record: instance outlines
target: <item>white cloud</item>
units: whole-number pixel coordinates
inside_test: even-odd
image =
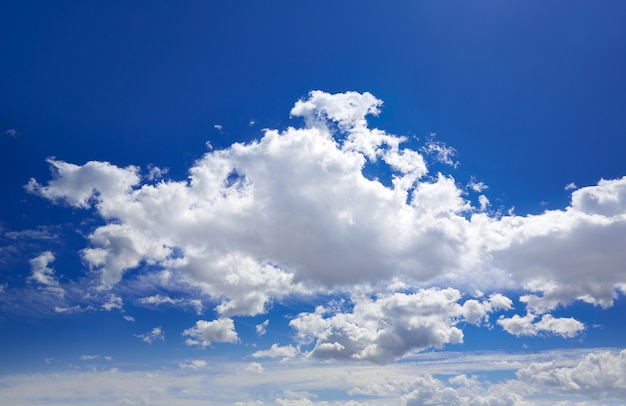
[[[269,324],[269,320],[270,319],[266,320],[262,323],[255,326],[256,332],[258,336],[261,336],[265,334],[266,332],[267,327]]]
[[[160,179],[169,172],[169,168],[161,168],[154,166],[150,165],[148,166],[149,172],[147,176],[148,180],[151,180]]]
[[[156,295],[140,298],[137,301],[142,304],[151,304],[155,305],[166,304],[174,304],[178,303],[178,300],[173,299],[168,296],[165,296],[158,294]]]
[[[80,305],[77,305],[73,306],[55,306],[53,310],[57,313],[68,313],[68,314],[81,312],[85,310]]]
[[[135,322],[135,318],[131,316],[127,315],[123,316],[124,320],[131,322]]]
[[[313,363],[309,360],[284,364],[269,360],[262,365],[258,363],[226,362],[217,358],[210,366],[200,362],[190,362],[174,369],[156,367],[148,370],[124,371],[113,368],[107,371],[55,371],[50,373],[9,375],[0,376],[0,403],[18,406],[51,402],[67,404],[78,403],[85,405],[126,404],[158,404],[163,406],[257,404],[299,404],[290,402],[309,402],[314,405],[366,405],[370,406],[431,404],[488,405],[565,405],[618,404],[625,395],[625,352],[598,350],[510,354],[500,352],[479,354],[439,352],[420,354],[413,362],[387,365]],[[485,378],[484,371],[491,371],[498,375],[504,372],[512,378],[493,382]],[[442,373],[451,377],[447,379],[434,376]],[[359,399],[350,401],[345,398]]]
[[[20,135],[21,135],[17,130],[12,128],[13,129],[9,129],[5,131],[4,130],[4,134],[14,138],[16,138]]]
[[[161,341],[165,341],[165,337],[164,332],[160,326],[154,328],[149,332],[142,334],[135,335],[135,337],[142,339],[145,343],[151,344],[155,341],[159,340]]]
[[[481,212],[482,211],[486,210],[486,209],[490,204],[490,202],[488,198],[484,195],[480,195],[478,198]]]
[[[467,186],[470,189],[475,192],[480,193],[489,188],[484,182],[480,181],[477,182],[475,178],[473,176],[468,183]]]
[[[458,344],[463,342],[463,331],[455,326],[463,320],[472,323],[480,323],[491,311],[510,308],[512,302],[501,295],[492,296],[493,300],[478,301],[471,299],[461,305],[457,302],[461,299],[460,291],[451,288],[445,289],[432,288],[411,294],[397,293],[381,294],[374,299],[366,295],[352,297],[353,307],[350,312],[338,311],[320,306],[312,313],[302,313],[290,322],[290,326],[296,330],[297,336],[302,343],[315,342],[311,356],[320,359],[366,360],[378,363],[385,363],[406,355],[412,351],[421,350],[431,347],[440,348],[449,343]]]
[[[183,335],[193,337],[186,340],[186,345],[197,345],[203,348],[210,346],[212,342],[223,343],[234,343],[239,342],[239,338],[234,326],[233,320],[229,318],[222,318],[211,321],[199,320],[194,327],[187,329],[182,333]]]
[[[264,371],[264,369],[260,363],[256,362],[252,362],[245,366],[243,370],[243,372],[249,373],[255,375],[261,375]]]
[[[300,314],[293,322],[301,327],[298,331],[318,344],[312,351],[314,358],[388,360],[415,350],[462,341],[457,316],[469,323],[483,323],[491,312],[484,301],[458,303],[460,291],[501,292],[523,289],[521,300],[536,318],[578,300],[602,307],[611,306],[619,291],[626,291],[626,253],[622,243],[626,230],[626,178],[600,181],[597,185],[574,190],[569,207],[528,216],[489,214],[489,198],[483,194],[475,208],[465,197],[468,188],[480,194],[487,187],[474,179],[461,188],[453,177],[429,173],[422,152],[455,166],[454,149],[430,139],[422,149],[403,148],[405,138],[367,127],[366,115],[379,113],[382,102],[369,93],[348,92],[334,95],[315,90],[294,105],[290,115],[304,118],[305,127],[265,131],[261,139],[208,152],[191,166],[188,179],[145,183],[138,167],[121,168],[109,163],[92,161],[79,165],[48,159],[55,175],[45,186],[32,179],[25,189],[53,201],[79,208],[94,208],[105,224],[95,228],[81,257],[98,278],[101,291],[126,282],[123,274],[142,265],[177,276],[162,283],[182,283],[217,302],[218,317],[212,329],[236,316],[264,314],[271,303],[293,293],[345,291],[357,301],[352,312]],[[398,279],[409,289],[433,286],[453,288],[426,291],[435,296],[454,291],[446,309],[436,308],[419,321],[402,314],[401,296],[383,293],[375,300],[360,299],[354,293],[360,285],[387,286]],[[582,330],[575,320],[546,317],[525,324],[521,317],[500,320],[511,331],[561,334],[567,338]],[[366,164],[380,165],[391,174],[391,183],[369,179],[362,173]],[[199,344],[221,341],[201,338],[200,326],[185,331]],[[236,342],[237,333],[229,327],[224,342]],[[411,339],[401,337],[402,328],[412,331]],[[411,324],[394,323],[394,315]],[[340,328],[331,334],[331,325]],[[414,300],[407,293],[403,300]]]
[[[60,285],[56,278],[54,270],[49,265],[56,259],[53,253],[49,251],[45,251],[37,257],[30,260],[31,272],[30,280],[34,281],[41,285],[42,290],[56,295],[61,298],[65,296],[66,292]]]
[[[192,360],[186,363],[181,363],[179,364],[180,368],[186,368],[195,370],[204,368],[208,366],[208,363],[204,360]]]
[[[123,301],[121,297],[111,294],[109,297],[108,301],[102,305],[102,308],[107,311],[110,311],[114,309],[123,310]]]
[[[80,360],[85,361],[93,361],[102,359],[106,361],[111,361],[114,359],[110,356],[92,355],[81,355],[80,358]]]
[[[565,186],[564,189],[567,190],[574,190],[578,188],[578,186],[573,182],[571,182]]]
[[[571,338],[582,332],[585,328],[584,324],[573,318],[555,318],[549,314],[544,314],[538,322],[534,322],[537,316],[529,313],[523,317],[516,315],[510,318],[500,317],[496,323],[504,328],[503,329],[511,334],[518,336],[534,336],[543,332],[560,335],[565,338]]]
[[[447,145],[443,142],[439,141],[434,141],[435,134],[431,133],[429,140],[425,144],[425,145],[419,149],[428,155],[434,156],[436,161],[444,164],[449,165],[455,168],[459,166],[459,161],[455,161],[452,159],[457,153],[456,149],[452,147]],[[473,184],[473,189],[480,187],[481,189],[485,185],[481,183],[479,184]]]
[[[517,372],[518,378],[532,385],[538,390],[546,390],[560,394],[581,395],[594,399],[626,399],[626,350],[622,350],[619,354],[607,351],[588,354],[573,366],[560,366],[554,362],[535,363]]]
[[[270,349],[257,351],[251,355],[255,358],[293,358],[299,352],[295,347],[291,345],[283,346],[273,343]]]

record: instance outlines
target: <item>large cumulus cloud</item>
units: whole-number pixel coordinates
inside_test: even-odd
[[[382,101],[367,93],[328,94],[316,90],[295,104],[290,116],[303,118],[304,127],[265,131],[260,139],[208,152],[190,168],[187,180],[145,178],[136,166],[122,168],[107,162],[90,162],[80,165],[49,159],[55,175],[46,185],[32,179],[25,188],[50,200],[83,209],[92,208],[106,222],[91,232],[88,245],[80,254],[91,270],[99,276],[100,289],[106,290],[122,282],[127,271],[146,265],[175,272],[181,280],[219,301],[216,309],[223,320],[238,315],[254,315],[265,312],[269,303],[291,293],[338,289],[351,294],[356,286],[383,286],[396,280],[413,289],[425,288],[429,292],[456,292],[446,300],[451,310],[437,311],[387,326],[373,337],[366,322],[354,319],[366,302],[358,302],[353,313],[344,314],[345,321],[334,339],[326,330],[298,324],[305,316],[293,321],[297,331],[318,340],[313,354],[321,357],[325,353],[380,361],[400,356],[412,350],[462,341],[454,326],[460,318],[473,323],[493,310],[480,308],[489,300],[466,301],[461,293],[479,290],[491,292],[523,291],[521,299],[526,305],[527,316],[500,320],[498,324],[517,335],[549,332],[571,337],[584,329],[576,320],[554,319],[549,313],[557,307],[578,300],[605,307],[611,306],[619,291],[625,290],[626,178],[600,181],[597,185],[574,190],[569,207],[531,216],[487,214],[488,199],[484,195],[474,207],[451,175],[429,172],[422,150],[406,147],[406,138],[368,127],[367,115],[378,115]],[[372,326],[402,309],[389,304],[401,296],[385,294],[369,304],[381,308],[371,314]],[[387,183],[364,175],[365,164],[379,165],[392,176]],[[402,337],[412,329],[424,329],[423,341],[407,342]],[[338,323],[341,312],[331,316],[316,313],[320,323]],[[478,317],[458,310],[473,305]],[[408,303],[406,311],[419,311],[421,304]],[[358,329],[366,329],[359,340],[350,337]],[[403,294],[409,303],[415,297]]]

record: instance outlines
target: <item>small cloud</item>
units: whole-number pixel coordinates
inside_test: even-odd
[[[148,179],[151,180],[159,179],[161,178],[169,172],[169,168],[160,168],[152,165],[148,165],[149,172],[148,175]]]
[[[54,270],[49,265],[56,259],[51,251],[46,251],[36,257],[30,260],[31,269],[32,273],[28,280],[37,282],[44,291],[58,295],[60,297],[64,297],[65,291],[60,285],[56,278]]]
[[[276,344],[272,344],[271,348],[267,350],[257,351],[251,355],[255,358],[293,358],[297,353],[297,349],[291,345],[284,346],[282,347],[275,343]]]
[[[194,327],[185,330],[182,334],[184,336],[188,336],[193,337],[186,340],[186,345],[198,345],[204,348],[208,346],[213,342],[228,343],[235,343],[239,342],[239,338],[234,326],[233,320],[229,318],[221,318],[213,321],[198,320]]]
[[[252,119],[249,121],[249,126],[251,127],[255,125],[256,123],[256,121]]]
[[[488,187],[483,181],[477,182],[476,180],[473,176],[468,183],[467,187],[475,192],[479,193],[489,188]]]
[[[436,161],[453,167],[457,168],[459,164],[459,161],[455,161],[452,159],[457,153],[456,149],[452,147],[447,145],[443,142],[433,140],[436,134],[435,133],[431,133],[428,140],[424,146],[419,149],[429,155],[433,156]]]
[[[108,302],[102,305],[102,308],[107,311],[111,311],[112,309],[116,309],[123,310],[123,302],[121,298],[121,297],[111,294]]]
[[[82,308],[78,305],[70,307],[68,307],[55,306],[53,310],[57,313],[68,313],[68,314],[81,312],[85,309]]]
[[[54,360],[54,358],[45,358],[44,361],[47,365],[50,365]]]
[[[107,361],[111,361],[113,360],[111,356],[91,355],[81,355],[80,358],[80,360],[85,361],[90,361],[99,360],[101,359]]]
[[[197,370],[203,368],[205,368],[208,364],[206,361],[202,360],[191,360],[190,362],[186,363],[181,363],[180,362],[179,367],[185,369],[190,369]]]
[[[13,138],[16,138],[22,134],[17,131],[18,130],[11,128],[13,129],[9,129],[5,131],[4,130],[4,134],[9,136]]]
[[[219,124],[215,124],[213,127],[221,133],[222,133],[223,129],[223,126]]]
[[[480,206],[481,211],[485,211],[486,209],[490,204],[490,202],[488,198],[484,195],[480,195],[478,199]]]
[[[131,316],[126,315],[122,317],[127,321],[131,322],[135,322],[135,318]]]
[[[263,335],[266,333],[266,329],[269,323],[269,318],[267,321],[266,319],[263,323],[256,325],[256,332],[258,336],[262,336]]]
[[[571,182],[565,186],[564,189],[567,190],[573,190],[577,189],[577,185],[573,182]]]
[[[170,296],[165,296],[158,294],[156,295],[155,295],[138,299],[138,303],[145,304],[159,305],[164,304],[175,304],[180,300],[175,300],[169,297]]]
[[[152,344],[155,340],[165,341],[164,332],[160,326],[154,328],[149,332],[144,334],[140,334],[134,335],[136,337],[141,339],[145,342],[149,344]]]
[[[264,369],[260,363],[256,362],[253,362],[249,364],[243,369],[243,373],[244,372],[256,375],[261,375],[264,371]]]
[[[514,314],[511,318],[505,318],[504,316],[500,316],[497,322],[504,330],[510,334],[517,336],[536,336],[540,333],[548,333],[560,336],[564,338],[572,338],[579,334],[585,330],[585,325],[579,321],[573,318],[555,318],[549,314],[544,314],[538,322],[535,321],[537,317],[536,315],[529,313],[523,317]]]

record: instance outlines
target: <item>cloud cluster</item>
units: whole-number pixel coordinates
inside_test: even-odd
[[[461,305],[457,302],[461,299],[460,291],[451,288],[443,289],[432,288],[409,294],[396,292],[372,298],[367,295],[353,296],[353,308],[348,312],[318,306],[314,313],[302,313],[290,322],[300,340],[306,343],[314,340],[315,344],[310,356],[320,359],[343,359],[366,360],[379,363],[385,363],[411,352],[431,347],[440,348],[449,343],[458,344],[463,342],[463,331],[456,326],[459,322],[481,323],[489,312],[511,308],[511,301],[501,295],[495,295],[481,302],[471,299]]]
[[[497,324],[503,327],[503,329],[511,334],[518,336],[534,336],[540,333],[545,332],[561,335],[562,337],[569,338],[576,336],[585,328],[584,324],[573,318],[556,318],[548,314],[544,314],[538,322],[533,321],[538,317],[530,313],[523,317],[516,315],[510,318],[501,317],[497,320]]]
[[[210,363],[200,359],[181,362],[176,369],[161,368],[129,372],[113,368],[102,370],[94,369],[91,362],[86,362],[76,371],[29,375],[3,375],[0,379],[0,403],[14,405],[77,403],[88,405],[123,404],[202,405],[325,405],[364,406],[401,405],[407,406],[440,404],[451,405],[567,405],[571,406],[618,405],[626,395],[626,349],[619,352],[598,349],[587,353],[573,362],[579,352],[549,352],[542,354],[466,354],[440,352],[440,361],[423,359],[418,363],[399,363],[383,366],[363,364],[342,365],[304,361],[286,364],[279,362],[227,362],[217,359]],[[487,371],[511,377],[494,382],[484,378]],[[85,361],[103,359],[98,356],[82,356]],[[115,361],[108,359],[107,366],[115,366]],[[554,359],[548,363],[539,360]]]
[[[606,351],[587,354],[575,366],[558,366],[555,362],[535,363],[517,372],[518,378],[534,386],[539,390],[547,390],[554,393],[563,394],[580,394],[595,399],[626,399],[626,350],[622,350],[619,354]]]
[[[626,177],[574,190],[569,207],[526,216],[488,212],[489,199],[481,194],[475,207],[467,194],[483,192],[487,186],[473,179],[462,188],[451,175],[430,172],[422,153],[433,154],[439,161],[453,165],[453,148],[432,140],[422,148],[406,148],[407,138],[368,127],[366,115],[379,113],[382,101],[367,93],[348,92],[334,95],[315,90],[294,105],[290,116],[303,118],[304,127],[265,131],[260,139],[208,152],[190,167],[188,180],[174,180],[142,174],[136,166],[121,168],[110,163],[93,161],[80,165],[49,159],[54,176],[46,185],[31,178],[25,189],[50,200],[83,209],[92,208],[105,221],[88,236],[89,244],[81,251],[82,259],[99,278],[100,290],[117,286],[128,272],[144,266],[171,271],[181,280],[217,301],[218,319],[186,330],[189,340],[204,347],[211,342],[236,342],[231,316],[265,314],[270,303],[290,294],[340,290],[352,295],[358,285],[383,286],[397,280],[414,289],[439,286],[416,294],[379,294],[375,300],[356,299],[352,313],[329,314],[326,309],[300,316],[291,323],[299,336],[316,340],[313,357],[389,360],[413,350],[462,341],[457,321],[478,322],[493,310],[477,300],[459,304],[460,292],[490,292],[523,291],[520,300],[527,305],[526,317],[500,318],[498,325],[515,335],[551,333],[572,337],[584,329],[580,321],[552,318],[550,311],[578,300],[602,307],[610,307],[620,291],[626,291],[624,236],[626,232]],[[365,176],[365,165],[375,165],[390,181]],[[139,299],[146,304],[172,303],[164,295]],[[51,274],[43,266],[37,276],[50,282]],[[440,307],[428,307],[426,303],[437,298]],[[421,312],[418,318],[407,315],[411,312]]]

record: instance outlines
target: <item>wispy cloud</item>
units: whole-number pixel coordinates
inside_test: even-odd
[[[4,134],[9,136],[13,138],[16,138],[21,135],[16,129],[12,128],[4,131]]]
[[[142,334],[136,334],[135,337],[139,338],[143,341],[149,344],[151,344],[155,341],[159,340],[160,341],[165,341],[165,337],[163,329],[159,326],[154,328],[149,332]]]
[[[400,404],[488,404],[497,402],[507,404],[557,404],[561,401],[570,404],[588,404],[594,400],[606,404],[619,404],[626,394],[626,384],[620,377],[624,376],[626,352],[607,349],[586,349],[517,354],[502,352],[471,353],[438,352],[421,354],[410,362],[381,366],[362,364],[341,364],[313,363],[307,360],[286,364],[278,362],[250,363],[195,360],[182,362],[179,369],[159,369],[130,372],[113,368],[101,371],[56,372],[48,374],[24,375],[3,375],[0,380],[3,390],[0,394],[0,402],[18,405],[58,401],[68,402],[77,401],[86,405],[108,403],[140,402],[143,398],[162,405],[191,405],[200,403],[212,405],[253,404],[321,404],[354,405],[344,399],[359,397],[358,404],[369,405]],[[484,379],[486,371],[511,377],[494,382]],[[254,379],[242,379],[242,374],[254,375]],[[207,387],[221,389],[207,394]]]

